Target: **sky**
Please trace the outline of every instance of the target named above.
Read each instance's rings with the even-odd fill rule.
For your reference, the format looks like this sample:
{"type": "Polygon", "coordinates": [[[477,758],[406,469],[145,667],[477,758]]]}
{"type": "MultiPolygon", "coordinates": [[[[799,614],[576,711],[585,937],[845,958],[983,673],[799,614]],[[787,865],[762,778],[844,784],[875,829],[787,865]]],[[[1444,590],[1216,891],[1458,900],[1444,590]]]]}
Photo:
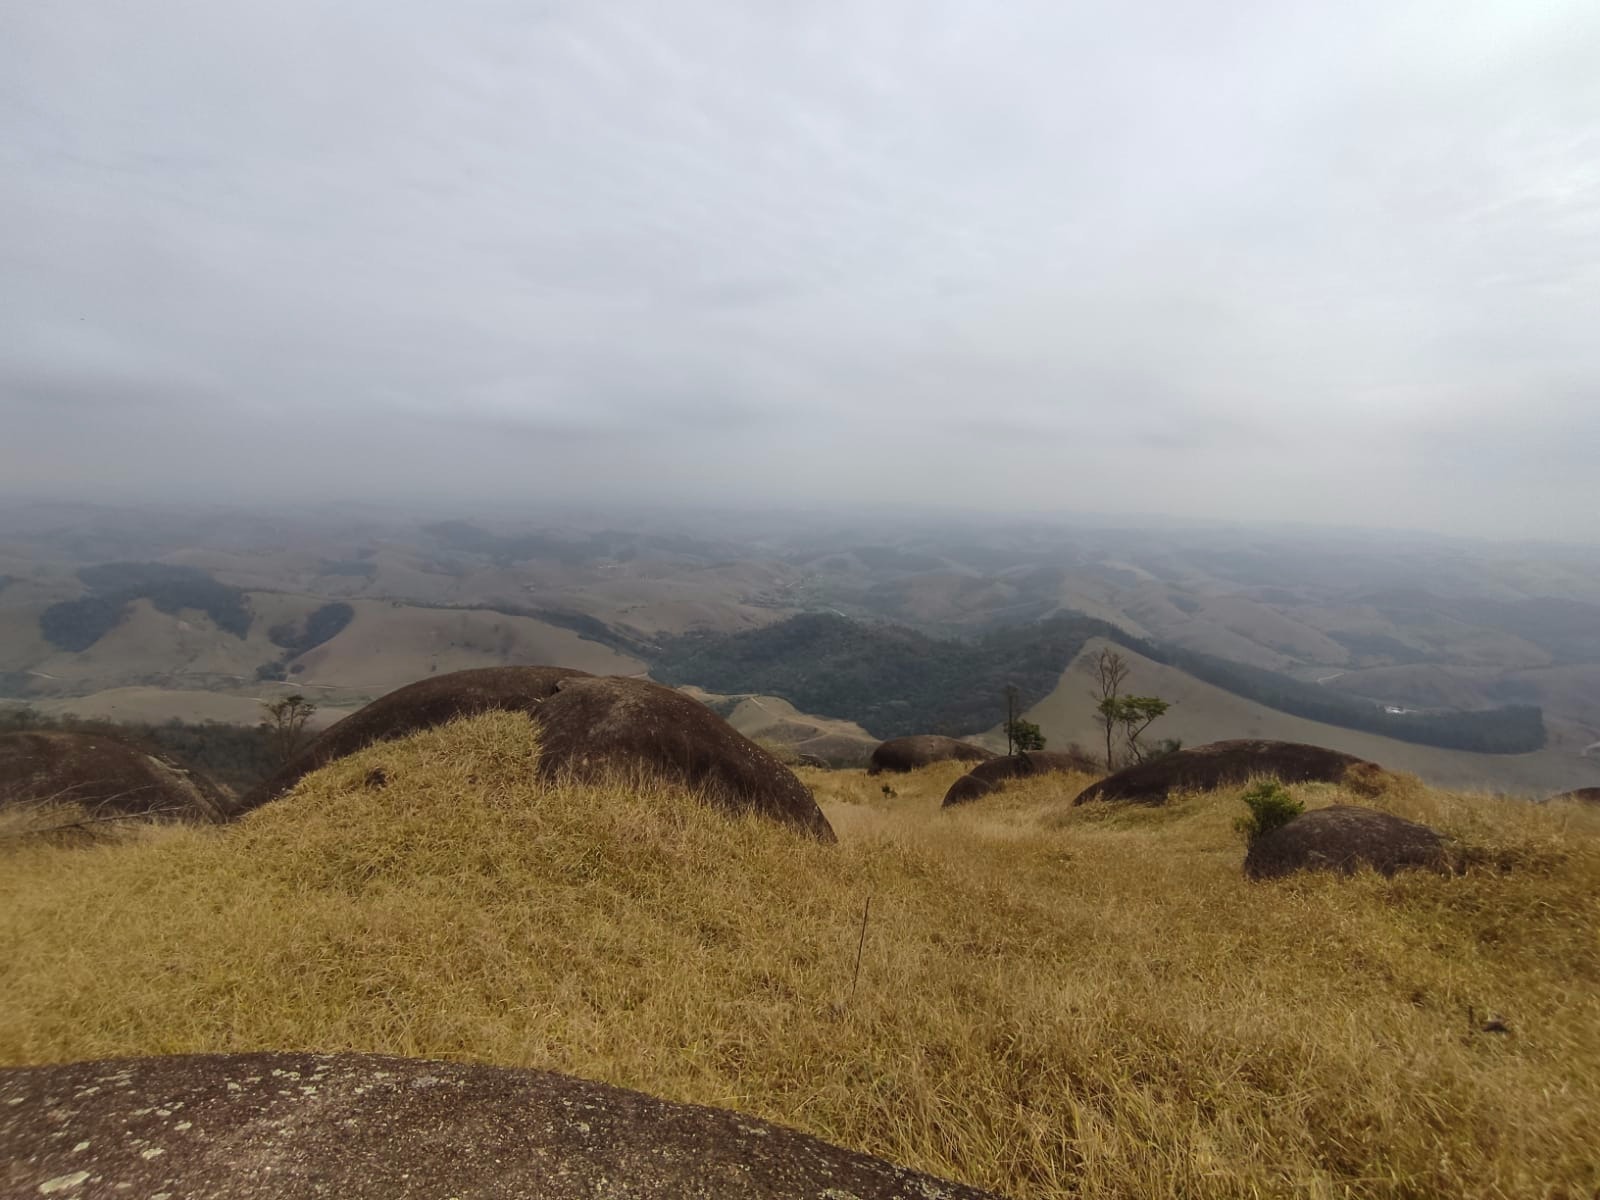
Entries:
{"type": "Polygon", "coordinates": [[[225,0],[15,0],[0,8],[0,483],[15,493],[256,503],[293,498],[471,504],[618,503],[1154,513],[1600,541],[1600,4],[1572,2],[1193,0],[853,0],[783,3],[514,0],[225,0]]]}

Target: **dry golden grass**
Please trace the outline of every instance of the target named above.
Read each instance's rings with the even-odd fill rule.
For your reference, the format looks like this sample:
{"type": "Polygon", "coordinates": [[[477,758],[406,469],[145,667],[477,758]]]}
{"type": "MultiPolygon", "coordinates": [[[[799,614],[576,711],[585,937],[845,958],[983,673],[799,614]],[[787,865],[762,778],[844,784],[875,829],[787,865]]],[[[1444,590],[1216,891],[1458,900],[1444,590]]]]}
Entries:
{"type": "MultiPolygon", "coordinates": [[[[734,1107],[1013,1196],[1592,1196],[1600,1180],[1600,829],[1595,812],[1576,805],[1536,807],[1438,793],[1404,782],[1371,803],[1435,823],[1477,851],[1463,876],[1317,877],[1254,885],[1241,878],[1237,791],[1191,797],[1166,809],[1069,808],[1079,780],[1030,780],[954,813],[936,807],[960,767],[947,764],[905,777],[806,772],[843,840],[824,847],[757,820],[732,821],[666,787],[541,786],[530,781],[534,744],[526,718],[498,713],[365,752],[310,777],[294,795],[226,829],[164,828],[86,848],[0,841],[0,1063],[41,1062],[117,1054],[264,1049],[363,1050],[553,1068],[684,1100],[734,1107]],[[851,977],[867,897],[872,907],[858,988],[851,977]],[[391,782],[379,791],[361,783],[381,763],[391,782]],[[1480,1031],[1493,1012],[1512,1032],[1480,1031]]],[[[1346,799],[1336,788],[1295,789],[1311,805],[1346,799]]]]}

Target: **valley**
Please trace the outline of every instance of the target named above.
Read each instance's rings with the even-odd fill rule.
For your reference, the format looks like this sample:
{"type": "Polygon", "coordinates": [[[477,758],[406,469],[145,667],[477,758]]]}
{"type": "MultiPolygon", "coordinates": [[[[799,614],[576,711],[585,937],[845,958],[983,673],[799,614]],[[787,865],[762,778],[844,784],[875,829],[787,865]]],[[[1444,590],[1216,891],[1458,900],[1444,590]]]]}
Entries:
{"type": "Polygon", "coordinates": [[[910,518],[628,514],[444,521],[386,513],[125,512],[82,506],[25,505],[5,512],[0,534],[0,701],[48,714],[124,721],[253,723],[265,702],[299,691],[317,704],[315,728],[417,678],[479,666],[537,663],[616,675],[647,675],[695,690],[762,741],[839,763],[860,761],[874,739],[913,731],[992,736],[1005,683],[1015,682],[1052,745],[1087,740],[1094,727],[1081,679],[1084,649],[1111,635],[1135,664],[1134,686],[1173,702],[1160,733],[1189,743],[1248,735],[1311,741],[1415,771],[1439,785],[1538,793],[1600,782],[1600,553],[1575,547],[1475,544],[1419,535],[1350,535],[1229,527],[1105,528],[1070,522],[910,518]],[[1466,733],[1385,736],[1385,708],[1403,709],[1413,724],[1444,721],[1466,733]],[[1508,724],[1537,709],[1543,732],[1531,742],[1508,724]],[[800,645],[784,624],[798,617],[823,624],[800,645]],[[1480,740],[1518,753],[1474,753],[1480,740]]]}

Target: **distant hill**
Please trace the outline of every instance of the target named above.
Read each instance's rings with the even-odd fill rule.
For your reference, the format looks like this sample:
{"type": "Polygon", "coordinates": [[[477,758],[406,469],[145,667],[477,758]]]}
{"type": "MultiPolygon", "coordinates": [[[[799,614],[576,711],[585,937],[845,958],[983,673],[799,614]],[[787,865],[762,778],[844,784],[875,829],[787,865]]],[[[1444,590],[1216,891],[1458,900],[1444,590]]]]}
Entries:
{"type": "Polygon", "coordinates": [[[1058,616],[1039,622],[996,629],[972,640],[938,639],[901,626],[858,622],[837,615],[812,613],[746,633],[693,635],[667,640],[652,665],[653,674],[664,681],[723,693],[752,692],[782,696],[802,710],[857,722],[874,735],[885,738],[915,733],[963,734],[992,727],[1006,686],[1016,686],[1026,707],[1054,691],[1061,676],[1091,638],[1100,637],[1262,705],[1308,719],[1414,743],[1482,753],[1527,753],[1545,745],[1541,710],[1530,705],[1466,712],[1390,713],[1380,704],[1259,668],[1133,637],[1107,621],[1079,615],[1058,616]]]}

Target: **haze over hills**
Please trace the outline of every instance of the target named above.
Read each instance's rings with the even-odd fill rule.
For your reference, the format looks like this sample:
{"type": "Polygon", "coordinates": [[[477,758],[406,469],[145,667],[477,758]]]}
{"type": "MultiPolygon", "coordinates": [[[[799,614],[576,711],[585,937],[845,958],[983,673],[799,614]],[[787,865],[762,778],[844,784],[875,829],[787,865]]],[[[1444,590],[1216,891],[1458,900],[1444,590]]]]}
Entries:
{"type": "Polygon", "coordinates": [[[1059,679],[1102,624],[1163,661],[1138,668],[1153,690],[1178,701],[1166,731],[1186,740],[1279,731],[1408,767],[1453,785],[1538,790],[1593,784],[1600,770],[1600,550],[1571,546],[1504,545],[1431,537],[1172,524],[1164,528],[976,518],[833,521],[703,514],[490,521],[362,513],[161,513],[36,504],[8,509],[0,536],[0,679],[5,697],[48,711],[127,718],[250,721],[260,699],[299,689],[319,701],[323,721],[416,678],[473,666],[535,662],[624,675],[649,673],[726,696],[753,695],[739,720],[795,743],[820,738],[841,753],[858,738],[912,731],[918,684],[853,663],[879,717],[752,666],[708,673],[685,654],[807,614],[854,623],[878,646],[892,629],[953,711],[925,719],[940,732],[978,735],[991,727],[1002,675],[1032,678],[1028,696],[1053,740],[1081,738],[1090,705],[1059,679]],[[1452,721],[1506,734],[1512,713],[1541,712],[1544,745],[1503,742],[1527,753],[1472,754],[1451,737],[1427,750],[1371,738],[1384,721],[1452,721]],[[1046,630],[1086,625],[1056,652],[1046,630]]]}

